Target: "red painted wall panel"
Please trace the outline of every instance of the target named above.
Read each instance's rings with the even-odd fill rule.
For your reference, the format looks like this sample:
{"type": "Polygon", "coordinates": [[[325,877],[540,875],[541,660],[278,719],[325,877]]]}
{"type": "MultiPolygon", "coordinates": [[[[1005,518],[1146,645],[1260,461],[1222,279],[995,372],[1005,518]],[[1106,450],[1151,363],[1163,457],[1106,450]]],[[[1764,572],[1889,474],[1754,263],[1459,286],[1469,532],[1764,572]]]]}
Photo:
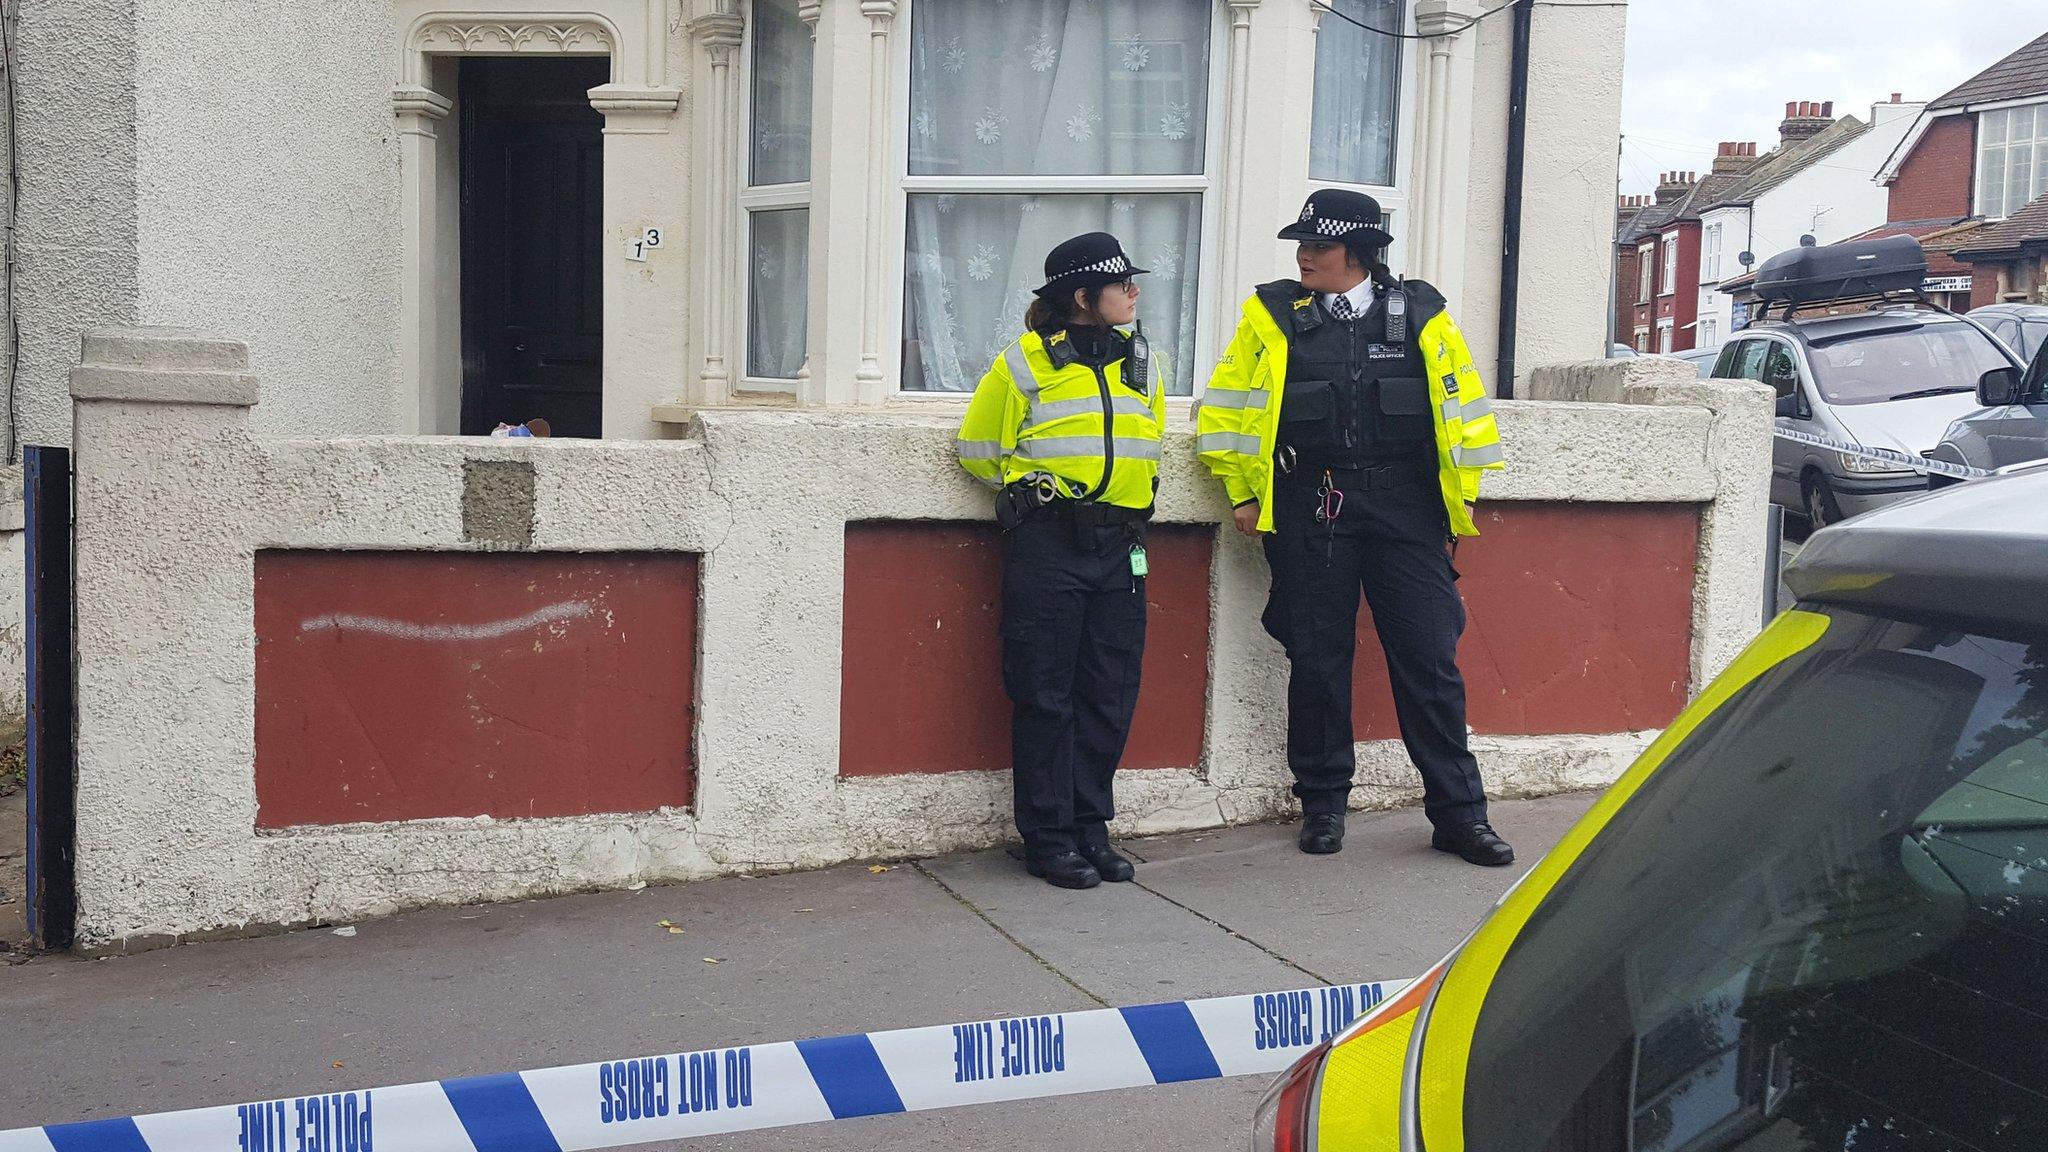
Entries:
{"type": "MultiPolygon", "coordinates": [[[[1683,708],[1689,692],[1694,571],[1698,540],[1698,511],[1693,505],[1504,503],[1482,506],[1481,536],[1462,542],[1456,559],[1469,622],[1460,650],[1460,666],[1468,684],[1468,723],[1479,733],[1506,735],[1602,733],[1662,728],[1683,708]]],[[[1360,741],[1399,738],[1383,657],[1367,611],[1362,613],[1354,685],[1354,731],[1360,741]]]]}
{"type": "Polygon", "coordinates": [[[492,554],[268,551],[256,556],[256,779],[260,828],[483,815],[516,818],[641,811],[692,803],[698,558],[681,554],[492,554]]]}
{"type": "MultiPolygon", "coordinates": [[[[1002,560],[998,530],[986,524],[874,522],[847,525],[840,775],[859,776],[962,770],[1004,770],[1009,767],[1010,705],[1001,684],[999,628],[1002,560]]],[[[1155,524],[1149,537],[1148,634],[1140,697],[1124,768],[1192,768],[1201,762],[1207,696],[1211,566],[1215,528],[1155,524]]]]}

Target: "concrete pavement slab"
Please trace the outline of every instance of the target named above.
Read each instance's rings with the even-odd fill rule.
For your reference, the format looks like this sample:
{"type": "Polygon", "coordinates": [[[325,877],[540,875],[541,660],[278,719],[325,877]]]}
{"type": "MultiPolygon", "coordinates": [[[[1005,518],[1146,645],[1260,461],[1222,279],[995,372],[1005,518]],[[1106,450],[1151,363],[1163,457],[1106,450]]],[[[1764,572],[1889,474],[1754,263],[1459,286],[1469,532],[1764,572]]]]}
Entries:
{"type": "MultiPolygon", "coordinates": [[[[1130,883],[1106,883],[1084,892],[1059,889],[1028,875],[1020,862],[999,851],[944,857],[922,865],[929,873],[976,908],[1016,942],[1107,1005],[1115,1006],[1311,986],[1317,981],[1198,916],[1130,883]]],[[[1139,864],[1141,881],[1150,867],[1139,864]]]]}
{"type": "Polygon", "coordinates": [[[584,1062],[604,1058],[1098,1006],[1017,949],[915,869],[901,866],[879,876],[860,868],[411,913],[357,926],[352,939],[316,929],[261,939],[210,942],[91,962],[50,955],[0,974],[0,1128],[584,1062]]]}
{"type": "Polygon", "coordinates": [[[1295,848],[1295,825],[1248,826],[1137,842],[1135,849],[1149,860],[1138,878],[1146,887],[1329,982],[1408,978],[1420,972],[1463,938],[1510,883],[1545,853],[1593,802],[1594,793],[1525,801],[1497,801],[1492,805],[1494,824],[1517,848],[1517,864],[1504,868],[1480,868],[1429,847],[1429,825],[1417,810],[1351,815],[1342,853],[1311,857],[1295,848]]]}

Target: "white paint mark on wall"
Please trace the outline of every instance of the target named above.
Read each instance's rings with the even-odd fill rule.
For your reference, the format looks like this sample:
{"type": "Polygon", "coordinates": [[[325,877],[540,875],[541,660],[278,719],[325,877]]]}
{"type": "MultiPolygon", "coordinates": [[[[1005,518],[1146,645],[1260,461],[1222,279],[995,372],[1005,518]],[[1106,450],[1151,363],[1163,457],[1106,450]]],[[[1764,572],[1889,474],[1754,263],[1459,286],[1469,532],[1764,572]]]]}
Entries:
{"type": "Polygon", "coordinates": [[[541,626],[594,615],[593,605],[582,601],[571,601],[548,606],[515,618],[475,624],[421,623],[355,614],[334,614],[301,621],[302,634],[323,631],[366,632],[399,639],[446,641],[495,639],[541,626]]]}

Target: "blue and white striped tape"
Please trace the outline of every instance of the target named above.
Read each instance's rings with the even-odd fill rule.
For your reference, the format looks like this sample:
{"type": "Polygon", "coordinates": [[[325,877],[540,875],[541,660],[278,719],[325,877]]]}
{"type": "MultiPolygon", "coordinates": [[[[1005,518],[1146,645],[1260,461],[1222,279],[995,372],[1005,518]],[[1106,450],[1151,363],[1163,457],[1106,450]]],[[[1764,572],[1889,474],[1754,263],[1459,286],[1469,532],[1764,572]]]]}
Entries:
{"type": "Polygon", "coordinates": [[[1389,981],[1078,1012],[1048,1014],[690,1052],[0,1132],[0,1152],[573,1152],[814,1122],[1234,1076],[1276,1073],[1395,993],[1406,982],[1389,981]]]}
{"type": "Polygon", "coordinates": [[[1992,474],[1989,470],[1937,460],[1921,455],[1890,449],[1869,447],[1801,431],[1779,427],[1774,429],[1774,435],[1780,439],[1830,450],[1841,455],[1888,462],[1898,465],[1903,469],[1964,479],[1982,478],[1992,474]]]}

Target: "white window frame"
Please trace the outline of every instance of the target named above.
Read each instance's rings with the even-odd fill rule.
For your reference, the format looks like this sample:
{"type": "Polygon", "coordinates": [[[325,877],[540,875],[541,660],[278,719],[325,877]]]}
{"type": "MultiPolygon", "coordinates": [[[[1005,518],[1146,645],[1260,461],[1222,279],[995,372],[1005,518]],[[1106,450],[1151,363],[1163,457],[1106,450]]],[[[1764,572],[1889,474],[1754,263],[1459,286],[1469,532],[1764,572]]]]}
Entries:
{"type": "MultiPolygon", "coordinates": [[[[1399,56],[1400,77],[1396,92],[1397,108],[1392,168],[1397,182],[1412,158],[1411,148],[1417,145],[1414,118],[1417,95],[1415,86],[1420,62],[1414,39],[1400,41],[1399,56]]],[[[1406,225],[1399,223],[1408,219],[1408,191],[1397,184],[1379,184],[1311,180],[1308,185],[1311,191],[1327,188],[1342,188],[1366,193],[1378,201],[1389,220],[1387,229],[1394,237],[1387,256],[1389,267],[1400,269],[1405,262],[1408,250],[1406,225]]],[[[1401,32],[1411,37],[1417,34],[1416,14],[1417,0],[1402,0],[1401,32]]],[[[1313,75],[1310,79],[1311,94],[1309,140],[1313,141],[1313,75]]],[[[1335,18],[1326,13],[1319,13],[1319,29],[1335,18]]]]}
{"type": "Polygon", "coordinates": [[[1674,321],[1668,319],[1657,322],[1657,347],[1656,351],[1660,354],[1668,354],[1674,350],[1675,336],[1675,330],[1674,321]]]}
{"type": "Polygon", "coordinates": [[[1708,283],[1718,283],[1721,277],[1722,223],[1703,224],[1703,268],[1702,281],[1708,283]]]}
{"type": "Polygon", "coordinates": [[[1678,269],[1678,233],[1672,232],[1661,235],[1663,248],[1661,264],[1662,283],[1658,294],[1666,296],[1675,295],[1678,269]]]}
{"type": "Polygon", "coordinates": [[[1640,245],[1637,250],[1638,264],[1638,285],[1637,304],[1648,304],[1654,299],[1656,284],[1655,241],[1640,245]]]}
{"type": "MultiPolygon", "coordinates": [[[[1978,112],[1974,135],[1976,142],[1972,171],[1974,213],[1992,220],[2003,219],[2027,205],[2005,203],[2005,192],[2010,179],[2001,180],[1997,191],[1998,199],[1995,212],[1986,185],[1984,169],[1993,148],[2007,153],[2008,165],[2013,142],[2009,130],[2005,139],[1997,145],[1986,145],[1983,119],[1992,115],[2008,116],[2012,110],[2031,107],[2035,112],[2034,134],[2029,141],[2037,151],[2037,157],[2032,161],[2034,175],[2038,178],[2041,168],[2038,150],[2048,146],[2048,104],[2037,99],[2002,103],[1978,112]]],[[[2031,194],[2027,202],[2042,195],[2048,189],[2030,178],[2029,185],[2031,194]]]]}
{"type": "MultiPolygon", "coordinates": [[[[796,393],[800,378],[757,377],[750,373],[750,332],[754,219],[756,212],[800,208],[816,213],[812,191],[817,173],[808,181],[762,186],[751,185],[754,59],[756,27],[753,0],[747,1],[736,73],[740,95],[734,168],[738,175],[737,205],[739,213],[735,266],[731,269],[733,297],[737,302],[729,337],[732,347],[734,391],[741,393],[796,393]]],[[[813,39],[815,84],[817,42],[813,39]]],[[[808,298],[804,308],[808,330],[808,298]]]]}
{"type": "Polygon", "coordinates": [[[1646,326],[1637,326],[1634,331],[1635,347],[1639,353],[1648,353],[1650,346],[1650,328],[1646,326]]]}
{"type": "MultiPolygon", "coordinates": [[[[1194,193],[1201,197],[1200,257],[1196,271],[1197,315],[1193,357],[1197,366],[1212,361],[1216,338],[1207,292],[1215,286],[1220,263],[1219,171],[1228,69],[1229,28],[1225,5],[1213,2],[1208,65],[1208,92],[1202,172],[1190,175],[1103,176],[923,176],[909,174],[912,63],[916,0],[903,0],[897,17],[890,107],[893,177],[885,224],[880,359],[886,388],[892,399],[921,403],[965,403],[967,392],[903,389],[901,340],[907,267],[907,198],[924,193],[993,194],[1101,194],[1194,193]]],[[[1190,407],[1200,392],[1199,375],[1190,395],[1169,395],[1168,406],[1190,407]]]]}
{"type": "Polygon", "coordinates": [[[1697,346],[1702,349],[1710,349],[1718,346],[1719,342],[1718,319],[1714,317],[1705,317],[1700,320],[1697,330],[1697,346]]]}

